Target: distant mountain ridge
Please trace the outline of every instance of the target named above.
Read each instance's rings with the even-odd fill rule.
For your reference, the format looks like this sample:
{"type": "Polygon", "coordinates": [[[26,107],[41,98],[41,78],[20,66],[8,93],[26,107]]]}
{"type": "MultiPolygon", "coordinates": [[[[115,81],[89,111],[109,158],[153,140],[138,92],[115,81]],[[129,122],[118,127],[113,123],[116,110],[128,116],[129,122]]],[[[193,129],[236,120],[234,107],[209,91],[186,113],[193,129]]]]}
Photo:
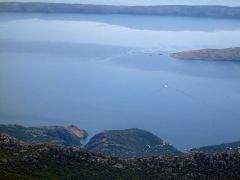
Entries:
{"type": "Polygon", "coordinates": [[[178,155],[182,153],[172,146],[153,134],[144,130],[138,129],[134,129],[118,130],[113,130],[105,131],[96,135],[90,139],[90,141],[86,144],[85,148],[89,150],[102,153],[106,155],[119,157],[125,159],[139,157],[157,156],[162,155],[178,155]]]}
{"type": "Polygon", "coordinates": [[[146,15],[169,16],[201,17],[224,18],[235,18],[240,19],[240,7],[215,6],[208,6],[204,5],[200,6],[173,5],[151,6],[124,6],[102,5],[78,4],[53,3],[27,2],[0,2],[0,12],[25,13],[72,13],[95,14],[125,14],[146,15]]]}
{"type": "Polygon", "coordinates": [[[18,139],[19,140],[32,144],[39,144],[46,143],[61,144],[67,146],[81,146],[80,140],[85,138],[89,135],[88,134],[85,130],[82,130],[73,125],[67,126],[46,126],[30,127],[26,127],[18,125],[0,125],[0,133],[5,133],[10,135],[18,139]]]}

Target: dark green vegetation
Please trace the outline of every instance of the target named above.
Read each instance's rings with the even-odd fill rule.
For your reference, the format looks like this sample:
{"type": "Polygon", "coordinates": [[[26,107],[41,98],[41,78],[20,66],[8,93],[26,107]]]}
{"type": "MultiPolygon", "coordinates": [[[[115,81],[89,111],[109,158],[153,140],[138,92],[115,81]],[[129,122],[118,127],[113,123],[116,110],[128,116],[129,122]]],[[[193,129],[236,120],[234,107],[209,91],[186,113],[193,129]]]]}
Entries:
{"type": "Polygon", "coordinates": [[[127,129],[125,130],[113,130],[105,131],[96,135],[87,143],[86,148],[91,151],[100,152],[106,155],[114,156],[122,158],[144,157],[158,155],[176,155],[182,153],[158,137],[149,132],[143,130],[137,129],[127,129]]]}
{"type": "Polygon", "coordinates": [[[235,48],[217,49],[207,49],[197,50],[187,51],[174,53],[173,52],[172,57],[179,59],[190,60],[206,60],[210,61],[214,60],[219,61],[240,61],[240,47],[235,47],[235,48]]]}
{"type": "Polygon", "coordinates": [[[32,127],[25,127],[17,125],[0,125],[0,133],[6,133],[20,140],[31,144],[50,143],[57,144],[61,144],[67,146],[81,146],[80,140],[86,138],[88,135],[86,131],[78,129],[77,127],[72,125],[70,126],[52,126],[32,127]]]}
{"type": "MultiPolygon", "coordinates": [[[[176,149],[172,146],[168,144],[158,137],[146,131],[138,129],[126,129],[128,130],[106,131],[101,133],[94,136],[89,142],[86,146],[86,149],[105,154],[122,158],[126,158],[143,157],[157,155],[174,155],[182,153],[176,149]]],[[[81,130],[74,126],[54,126],[32,127],[25,127],[17,125],[0,125],[0,133],[5,133],[10,135],[22,141],[26,142],[30,144],[42,144],[44,143],[59,144],[67,146],[81,146],[80,140],[89,136],[85,130],[81,130]]]]}
{"type": "Polygon", "coordinates": [[[29,2],[25,3],[15,2],[0,2],[0,12],[7,12],[30,13],[74,13],[109,14],[131,14],[148,15],[171,16],[176,16],[199,17],[203,17],[226,18],[240,18],[240,7],[213,6],[183,6],[179,5],[165,6],[121,6],[99,5],[93,5],[75,4],[53,3],[37,3],[29,2]]]}
{"type": "Polygon", "coordinates": [[[19,142],[15,139],[5,134],[0,134],[0,179],[71,179],[95,179],[97,176],[101,179],[117,179],[121,177],[125,179],[125,178],[129,177],[130,178],[135,176],[134,171],[130,169],[123,168],[121,167],[126,166],[126,162],[113,158],[105,157],[100,154],[89,152],[83,150],[78,148],[67,148],[62,146],[42,144],[42,145],[25,145],[19,142]]]}
{"type": "Polygon", "coordinates": [[[191,149],[191,152],[204,152],[208,153],[225,152],[240,152],[240,141],[235,142],[229,143],[228,143],[217,145],[206,146],[198,148],[191,149]]]}
{"type": "Polygon", "coordinates": [[[240,179],[240,153],[229,153],[207,154],[200,153],[198,154],[189,154],[177,156],[164,156],[134,159],[125,161],[117,158],[109,157],[96,153],[83,150],[79,148],[67,147],[56,145],[29,145],[22,143],[11,137],[5,134],[0,134],[0,179],[36,179],[105,179],[124,179],[122,180],[131,179],[165,179],[214,179],[218,180],[225,179],[240,179]]]}

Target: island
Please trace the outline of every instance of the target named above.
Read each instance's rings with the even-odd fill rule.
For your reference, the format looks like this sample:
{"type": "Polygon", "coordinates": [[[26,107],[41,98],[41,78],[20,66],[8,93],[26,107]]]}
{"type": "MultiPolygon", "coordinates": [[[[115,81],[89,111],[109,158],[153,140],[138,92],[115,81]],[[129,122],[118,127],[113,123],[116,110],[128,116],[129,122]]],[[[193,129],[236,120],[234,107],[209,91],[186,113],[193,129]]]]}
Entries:
{"type": "Polygon", "coordinates": [[[240,47],[233,47],[235,48],[217,49],[208,49],[194,50],[179,52],[170,54],[172,55],[170,56],[177,59],[190,60],[197,60],[216,61],[239,61],[240,63],[240,47]]]}

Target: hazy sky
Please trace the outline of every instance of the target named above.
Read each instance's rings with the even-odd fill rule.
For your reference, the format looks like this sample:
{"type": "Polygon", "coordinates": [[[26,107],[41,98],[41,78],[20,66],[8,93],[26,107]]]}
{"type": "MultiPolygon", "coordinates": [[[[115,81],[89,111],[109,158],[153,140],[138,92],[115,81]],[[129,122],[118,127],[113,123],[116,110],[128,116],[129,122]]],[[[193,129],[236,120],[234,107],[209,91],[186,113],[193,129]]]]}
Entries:
{"type": "Polygon", "coordinates": [[[240,6],[240,0],[0,0],[0,2],[8,1],[9,2],[13,1],[22,2],[55,2],[74,3],[95,4],[101,4],[120,5],[219,5],[236,6],[240,6]]]}

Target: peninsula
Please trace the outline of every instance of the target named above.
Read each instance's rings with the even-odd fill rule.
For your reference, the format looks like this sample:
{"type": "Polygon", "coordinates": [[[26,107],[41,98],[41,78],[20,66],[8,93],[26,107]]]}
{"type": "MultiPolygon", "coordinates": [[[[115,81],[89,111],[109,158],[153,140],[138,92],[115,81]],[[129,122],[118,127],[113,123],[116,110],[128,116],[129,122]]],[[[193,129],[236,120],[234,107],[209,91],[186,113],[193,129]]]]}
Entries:
{"type": "Polygon", "coordinates": [[[172,57],[177,59],[190,60],[198,60],[217,61],[240,61],[240,47],[235,47],[235,48],[217,49],[209,49],[195,50],[179,52],[171,54],[172,57]]]}

